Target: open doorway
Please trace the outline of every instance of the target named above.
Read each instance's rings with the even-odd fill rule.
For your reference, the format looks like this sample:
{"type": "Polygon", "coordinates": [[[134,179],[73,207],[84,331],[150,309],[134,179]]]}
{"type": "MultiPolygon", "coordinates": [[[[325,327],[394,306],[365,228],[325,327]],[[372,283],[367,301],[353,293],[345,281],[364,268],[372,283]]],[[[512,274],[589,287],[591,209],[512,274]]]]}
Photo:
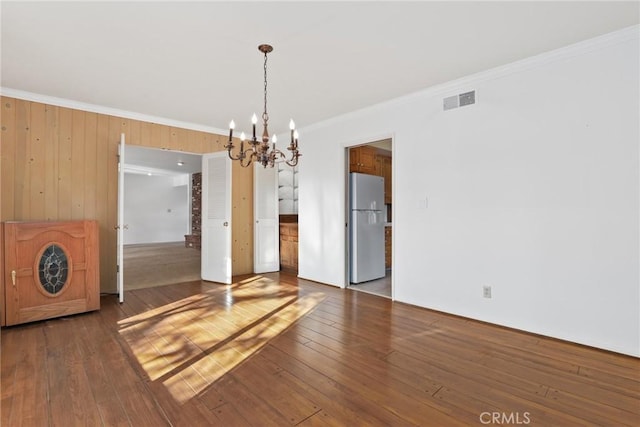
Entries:
{"type": "Polygon", "coordinates": [[[278,188],[279,237],[280,271],[283,271],[298,275],[298,249],[299,245],[298,222],[298,168],[289,166],[284,163],[279,163],[277,172],[278,188]]]}
{"type": "Polygon", "coordinates": [[[357,146],[348,148],[348,157],[349,161],[347,186],[348,203],[347,212],[349,225],[347,235],[348,250],[349,258],[347,264],[349,288],[382,296],[392,299],[392,229],[393,225],[392,210],[392,140],[389,138],[357,146]]]}
{"type": "Polygon", "coordinates": [[[124,168],[125,175],[124,196],[124,284],[126,290],[130,290],[200,280],[201,276],[200,233],[200,187],[202,162],[201,155],[127,145],[124,168]]]}

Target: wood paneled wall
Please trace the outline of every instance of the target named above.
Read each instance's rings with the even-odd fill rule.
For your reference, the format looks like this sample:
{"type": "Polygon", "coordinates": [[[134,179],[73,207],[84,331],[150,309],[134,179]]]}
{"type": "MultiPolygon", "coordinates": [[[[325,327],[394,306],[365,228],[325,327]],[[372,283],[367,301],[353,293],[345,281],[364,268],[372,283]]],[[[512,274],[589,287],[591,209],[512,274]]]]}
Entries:
{"type": "Polygon", "coordinates": [[[232,164],[232,181],[233,185],[232,192],[232,266],[233,274],[248,274],[253,272],[253,236],[254,232],[253,221],[253,175],[254,165],[244,168],[240,166],[239,162],[234,161],[232,164]]]}
{"type": "MultiPolygon", "coordinates": [[[[117,152],[121,133],[125,133],[126,144],[201,154],[223,150],[226,140],[225,136],[78,110],[1,96],[2,108],[1,112],[0,175],[0,221],[43,221],[87,219],[98,219],[100,231],[100,263],[101,291],[114,292],[116,288],[116,233],[114,228],[117,222],[117,183],[118,179],[117,152]]],[[[233,192],[232,236],[233,242],[233,275],[251,273],[253,269],[253,168],[241,168],[235,161],[232,167],[233,192]]]]}

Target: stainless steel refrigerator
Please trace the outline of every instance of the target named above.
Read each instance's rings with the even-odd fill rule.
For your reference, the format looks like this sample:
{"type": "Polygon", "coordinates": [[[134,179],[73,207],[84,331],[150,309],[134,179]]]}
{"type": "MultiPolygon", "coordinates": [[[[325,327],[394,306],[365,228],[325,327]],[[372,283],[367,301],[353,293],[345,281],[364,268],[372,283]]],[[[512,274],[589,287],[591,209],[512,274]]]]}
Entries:
{"type": "Polygon", "coordinates": [[[350,282],[356,284],[384,277],[385,273],[384,210],[384,177],[358,173],[350,173],[350,206],[351,212],[350,235],[350,282]]]}

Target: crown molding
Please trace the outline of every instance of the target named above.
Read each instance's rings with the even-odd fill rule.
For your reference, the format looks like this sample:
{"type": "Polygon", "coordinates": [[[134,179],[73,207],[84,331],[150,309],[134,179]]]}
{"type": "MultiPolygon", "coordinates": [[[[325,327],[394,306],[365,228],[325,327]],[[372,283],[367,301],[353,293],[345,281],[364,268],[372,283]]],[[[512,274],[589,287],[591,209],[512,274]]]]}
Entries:
{"type": "Polygon", "coordinates": [[[149,115],[103,106],[40,94],[15,89],[4,87],[0,87],[0,95],[9,97],[51,105],[113,116],[169,126],[173,127],[193,130],[220,135],[228,134],[228,130],[219,129],[214,127],[149,115]]]}
{"type": "Polygon", "coordinates": [[[338,123],[365,115],[381,109],[402,105],[415,100],[456,94],[461,90],[470,89],[475,85],[509,75],[537,68],[546,65],[582,55],[616,45],[640,39],[640,25],[634,25],[619,30],[536,55],[517,61],[453,80],[396,98],[385,101],[313,124],[299,130],[302,132],[311,132],[338,123]]]}
{"type": "MultiPolygon", "coordinates": [[[[640,36],[640,25],[635,25],[620,30],[537,55],[518,61],[457,79],[397,98],[392,99],[319,122],[306,127],[300,131],[307,132],[322,128],[349,118],[354,118],[378,109],[396,105],[403,104],[416,98],[433,97],[457,90],[461,87],[475,85],[507,75],[528,70],[548,64],[587,53],[632,40],[637,40],[640,36]]],[[[125,118],[221,135],[226,135],[228,129],[221,129],[194,123],[186,122],[108,107],[14,89],[0,86],[0,95],[36,102],[125,118]]]]}

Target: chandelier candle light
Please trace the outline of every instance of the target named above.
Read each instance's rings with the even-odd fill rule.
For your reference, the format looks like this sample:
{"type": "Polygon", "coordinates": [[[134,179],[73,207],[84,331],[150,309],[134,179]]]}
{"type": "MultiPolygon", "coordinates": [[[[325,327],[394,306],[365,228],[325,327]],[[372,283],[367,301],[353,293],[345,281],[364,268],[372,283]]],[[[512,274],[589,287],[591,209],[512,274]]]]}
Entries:
{"type": "Polygon", "coordinates": [[[291,136],[291,140],[287,150],[291,151],[291,155],[288,160],[284,153],[276,148],[277,139],[275,134],[271,138],[272,145],[270,146],[270,139],[267,127],[269,118],[267,111],[267,54],[273,50],[273,47],[267,44],[262,44],[258,46],[258,50],[264,54],[264,110],[262,115],[263,131],[261,141],[257,141],[256,132],[257,117],[255,112],[252,117],[252,139],[248,141],[250,148],[244,149],[245,135],[243,131],[241,135],[240,149],[237,155],[233,155],[232,151],[235,147],[232,140],[235,123],[232,119],[229,125],[229,139],[228,143],[225,147],[231,160],[239,160],[242,167],[247,167],[254,161],[262,164],[265,168],[268,166],[273,167],[275,163],[283,161],[290,166],[296,166],[301,155],[298,150],[298,133],[295,127],[295,122],[291,119],[289,125],[291,136]]]}

